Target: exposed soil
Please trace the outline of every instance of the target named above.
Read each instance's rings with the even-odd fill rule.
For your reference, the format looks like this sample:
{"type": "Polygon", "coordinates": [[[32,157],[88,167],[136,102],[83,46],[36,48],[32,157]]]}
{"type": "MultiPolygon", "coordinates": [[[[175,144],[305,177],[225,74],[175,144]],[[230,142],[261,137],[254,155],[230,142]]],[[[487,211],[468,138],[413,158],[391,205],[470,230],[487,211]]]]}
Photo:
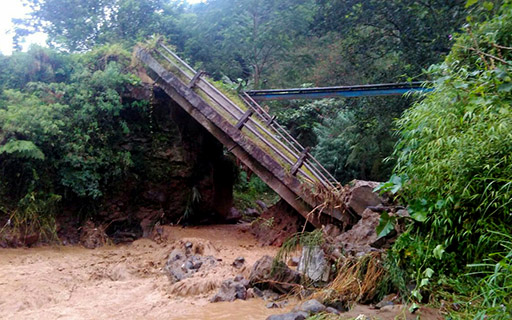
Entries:
{"type": "Polygon", "coordinates": [[[305,221],[291,206],[281,199],[274,205],[263,212],[259,219],[258,219],[251,224],[251,231],[258,240],[261,245],[271,245],[280,247],[287,238],[298,231],[304,225],[305,221]]]}
{"type": "MultiPolygon", "coordinates": [[[[209,299],[214,295],[222,281],[240,274],[247,276],[252,265],[263,255],[275,255],[278,248],[274,246],[261,246],[248,230],[247,225],[221,225],[188,228],[176,227],[163,227],[153,240],[141,239],[128,245],[106,246],[92,250],[77,246],[4,249],[0,250],[0,319],[198,319],[265,319],[268,315],[288,312],[294,306],[293,302],[281,309],[266,309],[263,299],[252,299],[245,301],[210,303],[209,299]],[[205,255],[214,256],[217,260],[215,267],[206,272],[199,272],[194,276],[172,284],[163,269],[170,251],[189,241],[205,255]],[[232,262],[239,256],[245,257],[245,266],[238,269],[232,266],[232,262]]],[[[401,313],[400,308],[385,313],[362,306],[358,306],[347,316],[354,317],[361,313],[383,319],[392,319],[401,313]]],[[[437,319],[437,317],[424,314],[421,319],[437,319]]]]}

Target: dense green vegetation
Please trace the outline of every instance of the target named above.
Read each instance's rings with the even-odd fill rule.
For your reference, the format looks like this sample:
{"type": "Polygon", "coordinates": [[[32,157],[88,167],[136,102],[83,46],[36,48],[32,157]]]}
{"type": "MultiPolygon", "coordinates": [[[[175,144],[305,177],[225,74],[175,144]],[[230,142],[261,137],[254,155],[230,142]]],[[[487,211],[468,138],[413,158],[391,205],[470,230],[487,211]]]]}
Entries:
{"type": "MultiPolygon", "coordinates": [[[[164,35],[195,68],[205,70],[217,80],[228,79],[247,88],[264,88],[341,85],[423,80],[422,72],[432,64],[440,62],[451,46],[450,36],[459,30],[467,14],[464,0],[395,1],[329,0],[272,1],[268,0],[213,0],[191,6],[180,1],[88,0],[26,0],[35,10],[30,19],[18,22],[18,38],[37,27],[49,34],[49,41],[52,46],[72,51],[84,51],[99,45],[119,42],[130,45],[155,33],[164,35]]],[[[393,163],[383,164],[383,160],[392,153],[394,142],[392,121],[412,103],[409,99],[372,99],[349,99],[341,102],[299,102],[273,103],[268,105],[304,144],[319,147],[314,151],[344,183],[356,177],[383,181],[389,176],[393,163]],[[322,152],[333,147],[350,151],[351,157],[342,151],[335,158],[322,152]],[[332,110],[343,114],[325,127],[324,119],[332,118],[332,110]],[[345,119],[353,119],[354,127],[344,130],[345,119]],[[319,138],[324,136],[336,136],[335,143],[319,138]]]]}
{"type": "Polygon", "coordinates": [[[3,82],[0,104],[0,168],[2,175],[0,182],[1,210],[9,213],[15,225],[27,225],[35,229],[41,228],[50,237],[56,206],[64,196],[68,200],[75,198],[94,200],[100,199],[107,189],[123,178],[124,173],[133,163],[129,153],[117,145],[130,130],[120,115],[123,109],[135,107],[129,103],[122,103],[121,93],[128,84],[136,84],[138,79],[127,71],[130,60],[130,54],[119,47],[101,47],[82,55],[69,55],[42,48],[33,48],[27,53],[16,53],[4,62],[2,70],[3,82]]]}
{"type": "MultiPolygon", "coordinates": [[[[404,113],[398,122],[400,138],[394,153],[398,160],[395,173],[400,179],[393,179],[402,185],[401,195],[410,206],[411,215],[416,222],[398,240],[393,250],[393,256],[400,267],[408,271],[408,275],[417,282],[416,298],[421,299],[421,290],[441,285],[453,285],[449,277],[468,272],[489,275],[476,286],[484,286],[480,293],[475,290],[473,298],[492,308],[493,312],[487,311],[487,316],[502,317],[504,312],[510,314],[512,307],[510,244],[512,216],[512,164],[511,160],[512,142],[512,77],[512,2],[506,0],[496,14],[479,23],[470,18],[465,31],[458,36],[450,54],[443,63],[430,68],[436,90],[404,113]],[[439,282],[435,285],[428,286],[432,271],[439,282]],[[477,262],[468,269],[467,265],[477,262]]],[[[489,12],[477,12],[478,16],[489,12]]]]}
{"type": "MultiPolygon", "coordinates": [[[[30,19],[17,21],[16,49],[26,34],[38,29],[47,32],[51,49],[37,48],[0,57],[0,213],[51,234],[54,227],[54,212],[61,201],[101,204],[112,189],[125,178],[128,168],[139,167],[136,179],[141,179],[151,171],[117,143],[134,130],[152,132],[149,104],[122,99],[125,87],[139,83],[130,66],[130,49],[136,43],[154,34],[164,35],[195,68],[207,71],[215,79],[240,88],[265,88],[362,84],[430,79],[436,91],[425,96],[274,102],[264,104],[303,144],[312,146],[315,154],[343,183],[354,178],[390,181],[384,187],[396,193],[398,198],[409,205],[410,219],[407,228],[390,251],[387,263],[394,285],[413,301],[457,303],[452,316],[463,318],[509,318],[512,311],[511,273],[512,149],[512,4],[510,0],[280,0],[212,0],[193,5],[181,1],[147,0],[25,0],[34,10],[30,19]],[[128,124],[124,112],[136,110],[139,122],[128,124]]],[[[261,181],[241,179],[235,190],[241,207],[265,191],[261,181]]]]}

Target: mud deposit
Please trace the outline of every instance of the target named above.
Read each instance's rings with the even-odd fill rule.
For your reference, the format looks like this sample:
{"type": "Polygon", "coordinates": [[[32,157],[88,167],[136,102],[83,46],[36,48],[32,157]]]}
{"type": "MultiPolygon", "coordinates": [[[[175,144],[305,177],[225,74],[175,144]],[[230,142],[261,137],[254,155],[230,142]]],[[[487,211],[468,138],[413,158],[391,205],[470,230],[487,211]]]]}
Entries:
{"type": "Polygon", "coordinates": [[[138,240],[129,245],[108,246],[92,250],[79,247],[67,247],[16,249],[0,249],[0,319],[213,319],[264,319],[271,314],[287,312],[287,309],[266,309],[264,300],[254,299],[243,301],[211,303],[207,300],[212,297],[223,280],[242,274],[248,274],[253,263],[262,256],[275,254],[277,247],[260,247],[244,226],[233,225],[192,228],[166,227],[155,241],[144,239],[138,240]],[[202,248],[205,255],[211,255],[218,259],[216,266],[207,273],[201,273],[173,284],[162,270],[171,251],[184,241],[189,241],[202,248]],[[246,258],[245,267],[237,269],[230,264],[239,256],[246,258]]]}

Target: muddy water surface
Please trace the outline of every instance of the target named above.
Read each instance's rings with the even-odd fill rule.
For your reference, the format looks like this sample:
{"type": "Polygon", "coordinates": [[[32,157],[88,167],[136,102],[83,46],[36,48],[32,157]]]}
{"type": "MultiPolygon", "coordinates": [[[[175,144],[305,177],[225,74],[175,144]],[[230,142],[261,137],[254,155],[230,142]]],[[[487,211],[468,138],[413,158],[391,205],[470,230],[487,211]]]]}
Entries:
{"type": "Polygon", "coordinates": [[[92,250],[76,247],[51,247],[20,249],[0,249],[0,319],[213,319],[264,319],[271,314],[284,312],[286,310],[266,309],[264,300],[254,299],[229,303],[209,303],[209,298],[215,294],[221,282],[238,274],[248,275],[250,266],[264,254],[275,255],[276,247],[260,247],[243,226],[230,225],[195,228],[166,227],[156,240],[141,239],[129,245],[107,246],[92,250]],[[203,247],[205,255],[211,255],[219,259],[217,267],[201,277],[186,279],[173,285],[162,271],[169,252],[184,241],[190,241],[203,247]],[[246,268],[236,269],[230,263],[240,255],[246,259],[246,268]]]}
{"type": "MultiPolygon", "coordinates": [[[[91,250],[80,247],[51,247],[20,249],[0,249],[0,319],[124,319],[229,320],[245,319],[250,320],[266,319],[268,315],[288,312],[296,302],[292,301],[288,307],[283,309],[266,309],[264,300],[254,299],[243,301],[210,303],[209,299],[215,294],[222,281],[241,274],[247,277],[254,262],[264,255],[275,255],[277,247],[261,247],[242,225],[226,225],[195,228],[165,227],[154,240],[142,239],[129,245],[109,246],[91,250]],[[193,277],[172,284],[162,270],[170,251],[188,241],[201,248],[202,254],[217,257],[217,264],[206,272],[199,272],[193,277]],[[242,255],[246,260],[245,268],[237,269],[230,265],[235,258],[242,255]]],[[[381,320],[404,319],[416,319],[420,315],[423,320],[443,319],[438,311],[424,308],[415,314],[409,314],[403,306],[395,306],[388,310],[375,310],[367,306],[357,306],[340,319],[352,319],[362,314],[381,320]]]]}

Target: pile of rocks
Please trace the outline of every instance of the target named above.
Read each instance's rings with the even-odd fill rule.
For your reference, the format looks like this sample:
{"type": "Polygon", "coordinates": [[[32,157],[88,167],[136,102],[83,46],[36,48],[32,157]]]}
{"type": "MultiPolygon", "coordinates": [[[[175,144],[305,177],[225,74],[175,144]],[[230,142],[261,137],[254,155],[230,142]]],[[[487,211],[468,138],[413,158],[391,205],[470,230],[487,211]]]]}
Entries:
{"type": "MultiPolygon", "coordinates": [[[[234,279],[224,280],[217,294],[209,301],[213,302],[226,301],[233,301],[239,298],[243,300],[254,297],[259,297],[272,302],[278,300],[281,294],[289,292],[292,288],[300,282],[300,274],[283,264],[278,265],[277,267],[273,265],[273,259],[269,256],[264,256],[257,261],[253,266],[250,273],[249,279],[245,279],[242,275],[236,276],[234,279]]],[[[239,256],[232,264],[235,268],[240,265],[242,259],[239,256]]],[[[281,307],[282,305],[269,304],[268,307],[281,307]]]]}
{"type": "Polygon", "coordinates": [[[195,254],[193,251],[193,245],[190,241],[184,244],[183,248],[175,248],[169,255],[167,261],[164,267],[164,270],[172,284],[184,279],[190,277],[202,268],[215,266],[217,259],[212,256],[203,256],[199,254],[195,254]]]}

